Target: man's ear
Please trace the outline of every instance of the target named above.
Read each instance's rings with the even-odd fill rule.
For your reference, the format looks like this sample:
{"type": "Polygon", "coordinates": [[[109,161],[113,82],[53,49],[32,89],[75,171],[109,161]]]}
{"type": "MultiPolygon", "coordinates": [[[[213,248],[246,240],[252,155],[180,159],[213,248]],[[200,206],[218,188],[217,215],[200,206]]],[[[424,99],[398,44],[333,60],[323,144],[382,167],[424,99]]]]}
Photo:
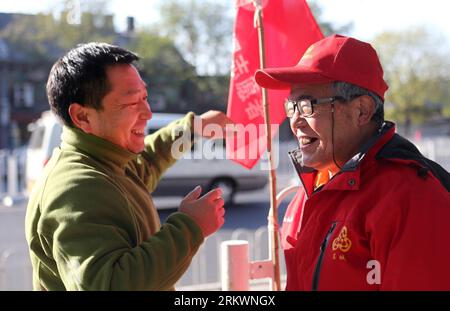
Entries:
{"type": "Polygon", "coordinates": [[[72,103],[69,107],[68,111],[74,125],[78,128],[82,130],[86,133],[90,133],[92,132],[92,128],[89,117],[89,110],[88,108],[77,103],[72,103]]]}
{"type": "Polygon", "coordinates": [[[358,109],[358,113],[357,120],[358,125],[361,126],[368,124],[371,120],[371,119],[375,112],[376,106],[374,99],[367,95],[362,95],[356,99],[358,103],[357,105],[358,109]]]}

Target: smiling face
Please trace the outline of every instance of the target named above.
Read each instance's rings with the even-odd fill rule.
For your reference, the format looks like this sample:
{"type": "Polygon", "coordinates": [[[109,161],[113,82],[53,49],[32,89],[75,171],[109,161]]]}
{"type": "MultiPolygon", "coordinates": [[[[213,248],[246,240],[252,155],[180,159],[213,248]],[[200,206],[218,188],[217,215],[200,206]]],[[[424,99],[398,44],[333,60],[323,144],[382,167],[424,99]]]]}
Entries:
{"type": "Polygon", "coordinates": [[[102,101],[102,109],[96,111],[94,108],[86,107],[89,112],[89,127],[83,130],[88,133],[98,136],[134,153],[138,153],[144,150],[145,125],[152,115],[147,99],[147,93],[146,86],[135,67],[129,64],[119,64],[110,66],[106,69],[110,90],[102,101]]]}
{"type": "MultiPolygon", "coordinates": [[[[327,103],[314,106],[314,114],[309,117],[301,117],[297,110],[290,120],[291,129],[298,140],[302,154],[303,165],[309,167],[319,170],[329,170],[334,171],[338,169],[333,160],[333,143],[334,145],[334,156],[337,163],[342,166],[358,151],[361,141],[361,133],[359,129],[356,110],[353,110],[353,101],[349,102],[334,101],[334,114],[332,111],[332,103],[327,103]],[[334,134],[332,130],[333,124],[333,113],[334,115],[334,134]]],[[[332,84],[316,84],[310,85],[292,86],[290,99],[297,99],[302,96],[308,96],[318,99],[338,95],[333,89],[332,84]]]]}

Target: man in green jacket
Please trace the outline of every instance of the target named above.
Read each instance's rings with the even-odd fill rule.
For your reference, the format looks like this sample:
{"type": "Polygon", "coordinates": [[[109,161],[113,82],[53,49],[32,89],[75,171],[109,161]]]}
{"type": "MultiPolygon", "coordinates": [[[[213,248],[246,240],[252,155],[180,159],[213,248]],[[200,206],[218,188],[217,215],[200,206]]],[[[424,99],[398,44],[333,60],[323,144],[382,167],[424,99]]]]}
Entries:
{"type": "MultiPolygon", "coordinates": [[[[222,112],[210,111],[198,117],[192,113],[149,136],[144,137],[144,129],[152,114],[147,99],[146,87],[133,63],[139,59],[135,54],[119,47],[103,43],[89,43],[76,47],[56,62],[50,73],[47,85],[47,93],[51,109],[64,123],[61,146],[54,153],[30,196],[26,218],[26,236],[30,250],[33,273],[33,288],[39,290],[172,290],[175,284],[186,270],[204,238],[218,230],[224,222],[224,212],[220,189],[214,189],[200,198],[201,190],[198,186],[182,200],[178,212],[173,213],[162,226],[150,195],[164,171],[176,161],[172,147],[176,141],[186,136],[181,133],[202,133],[202,127],[194,127],[194,119],[204,127],[214,123],[223,127],[230,122],[222,112]]],[[[182,146],[182,150],[190,150],[191,134],[182,146]]]]}

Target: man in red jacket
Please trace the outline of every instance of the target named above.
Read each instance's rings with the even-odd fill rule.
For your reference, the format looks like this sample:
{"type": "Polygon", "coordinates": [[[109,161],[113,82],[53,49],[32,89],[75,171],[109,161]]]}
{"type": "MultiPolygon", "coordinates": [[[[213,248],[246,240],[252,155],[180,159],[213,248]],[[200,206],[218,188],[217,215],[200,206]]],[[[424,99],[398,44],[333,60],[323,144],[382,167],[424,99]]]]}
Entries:
{"type": "Polygon", "coordinates": [[[273,89],[289,88],[291,92],[285,106],[292,130],[301,146],[290,154],[303,185],[287,209],[281,231],[287,269],[287,290],[450,290],[450,174],[441,167],[423,156],[412,143],[395,133],[395,124],[384,120],[383,101],[388,86],[383,79],[383,71],[376,52],[369,44],[352,38],[336,35],[322,39],[309,47],[296,67],[272,68],[257,71],[254,77],[260,86],[273,89]]]}

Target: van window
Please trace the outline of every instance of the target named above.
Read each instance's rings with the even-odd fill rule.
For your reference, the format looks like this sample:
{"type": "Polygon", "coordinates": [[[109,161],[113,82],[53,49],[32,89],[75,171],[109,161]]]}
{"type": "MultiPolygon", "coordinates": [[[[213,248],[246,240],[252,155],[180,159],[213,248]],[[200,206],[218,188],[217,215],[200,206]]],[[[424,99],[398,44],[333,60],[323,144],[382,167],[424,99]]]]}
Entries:
{"type": "Polygon", "coordinates": [[[36,126],[31,135],[29,143],[29,148],[32,149],[38,149],[42,147],[44,137],[45,127],[43,126],[36,126]]]}
{"type": "MultiPolygon", "coordinates": [[[[51,153],[53,150],[53,149],[59,146],[61,142],[62,126],[58,124],[54,126],[52,131],[51,134],[49,145],[51,153]]],[[[51,154],[50,152],[49,157],[51,154]]]]}

